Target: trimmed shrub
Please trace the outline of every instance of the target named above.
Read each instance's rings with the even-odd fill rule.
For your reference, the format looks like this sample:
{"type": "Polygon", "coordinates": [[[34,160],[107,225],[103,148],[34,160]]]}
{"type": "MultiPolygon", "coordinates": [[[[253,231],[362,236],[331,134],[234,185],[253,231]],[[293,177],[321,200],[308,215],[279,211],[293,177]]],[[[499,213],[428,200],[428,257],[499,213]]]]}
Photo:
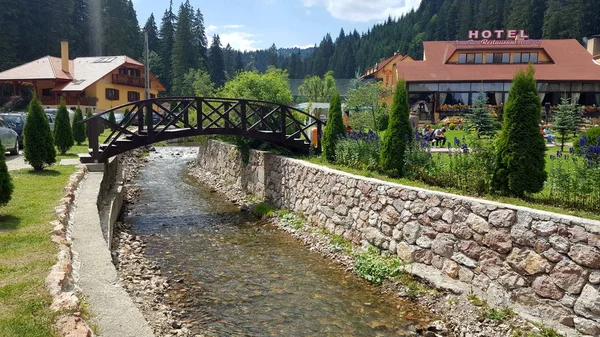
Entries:
{"type": "Polygon", "coordinates": [[[0,141],[0,205],[6,205],[10,201],[14,187],[5,160],[5,154],[6,150],[0,141]]]}
{"type": "Polygon", "coordinates": [[[53,133],[55,145],[63,156],[74,144],[73,135],[69,119],[69,116],[64,100],[61,100],[61,103],[58,109],[55,121],[54,134],[53,133]]]}
{"type": "Polygon", "coordinates": [[[110,111],[108,118],[108,121],[111,123],[116,124],[116,119],[114,113],[114,111],[110,111]]]}
{"type": "Polygon", "coordinates": [[[33,96],[28,108],[28,113],[24,129],[24,148],[23,152],[25,160],[37,171],[43,169],[45,165],[50,165],[56,162],[56,151],[52,134],[47,117],[37,97],[33,96]]]}
{"type": "Polygon", "coordinates": [[[331,162],[335,161],[335,148],[339,137],[344,135],[346,130],[345,129],[342,118],[341,104],[341,100],[339,92],[335,92],[330,101],[330,107],[328,115],[328,120],[324,130],[322,145],[323,145],[323,151],[327,161],[331,162]]]}
{"type": "Polygon", "coordinates": [[[75,112],[73,120],[72,128],[73,134],[73,138],[77,145],[81,145],[86,139],[86,125],[82,124],[78,124],[79,121],[83,120],[83,115],[81,110],[79,106],[78,106],[75,112]]]}
{"type": "Polygon", "coordinates": [[[542,190],[547,176],[545,169],[545,153],[546,149],[545,140],[539,130],[539,123],[541,119],[541,106],[534,74],[534,68],[530,65],[526,71],[519,70],[515,76],[504,111],[504,122],[500,138],[498,142],[496,160],[497,165],[492,180],[492,189],[506,195],[521,197],[526,193],[535,193],[542,190]]]}
{"type": "Polygon", "coordinates": [[[412,141],[412,127],[409,119],[410,115],[410,108],[408,102],[408,95],[406,89],[406,81],[400,80],[397,84],[390,113],[388,128],[386,134],[382,142],[380,158],[382,170],[386,171],[392,176],[398,176],[402,175],[405,161],[405,155],[407,147],[412,141]]]}

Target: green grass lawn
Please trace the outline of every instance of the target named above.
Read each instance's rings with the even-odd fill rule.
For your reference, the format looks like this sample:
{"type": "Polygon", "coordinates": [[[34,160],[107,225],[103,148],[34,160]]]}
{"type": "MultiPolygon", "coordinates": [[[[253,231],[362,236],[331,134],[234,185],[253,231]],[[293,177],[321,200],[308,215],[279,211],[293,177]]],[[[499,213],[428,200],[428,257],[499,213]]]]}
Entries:
{"type": "Polygon", "coordinates": [[[56,263],[57,246],[49,240],[52,228],[47,223],[56,219],[54,209],[63,193],[63,187],[67,184],[69,177],[75,170],[75,166],[53,166],[40,172],[29,170],[10,171],[15,187],[11,201],[5,206],[0,206],[0,336],[7,337],[54,336],[52,327],[55,317],[49,308],[51,299],[44,285],[44,281],[49,272],[49,268],[56,263]]]}
{"type": "MultiPolygon", "coordinates": [[[[63,155],[62,155],[57,151],[56,163],[60,163],[60,159],[78,159],[80,154],[88,154],[88,142],[87,140],[80,145],[76,145],[76,144],[63,155]]],[[[110,135],[111,130],[106,129],[101,135],[100,134],[99,143],[102,144],[106,138],[110,135]]]]}

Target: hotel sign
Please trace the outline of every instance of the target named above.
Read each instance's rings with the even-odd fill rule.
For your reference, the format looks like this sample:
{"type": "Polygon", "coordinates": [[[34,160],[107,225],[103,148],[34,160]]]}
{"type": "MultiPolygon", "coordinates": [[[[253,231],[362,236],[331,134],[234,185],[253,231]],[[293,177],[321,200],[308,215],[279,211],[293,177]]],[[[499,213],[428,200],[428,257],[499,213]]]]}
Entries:
{"type": "Polygon", "coordinates": [[[524,30],[469,30],[468,35],[468,41],[455,41],[454,44],[461,45],[537,45],[541,44],[541,40],[529,40],[529,35],[526,34],[524,30]]]}

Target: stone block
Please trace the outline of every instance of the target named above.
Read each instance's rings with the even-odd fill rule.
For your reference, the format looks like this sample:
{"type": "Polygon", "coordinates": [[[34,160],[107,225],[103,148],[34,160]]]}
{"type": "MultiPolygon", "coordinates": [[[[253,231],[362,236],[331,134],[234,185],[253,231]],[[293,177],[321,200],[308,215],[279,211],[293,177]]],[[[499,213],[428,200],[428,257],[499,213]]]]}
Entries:
{"type": "Polygon", "coordinates": [[[469,269],[468,268],[460,267],[458,272],[458,276],[459,280],[463,282],[470,283],[472,282],[474,277],[474,273],[469,269]]]}
{"type": "Polygon", "coordinates": [[[426,214],[432,219],[437,220],[441,218],[443,214],[443,211],[438,207],[433,207],[428,210],[426,214]]]}
{"type": "Polygon", "coordinates": [[[446,221],[447,223],[452,224],[454,221],[454,214],[452,210],[448,209],[446,209],[443,214],[442,216],[442,220],[446,221]]]}
{"type": "Polygon", "coordinates": [[[532,288],[535,293],[539,296],[543,298],[547,298],[555,300],[561,299],[564,294],[562,290],[556,286],[549,276],[543,275],[538,277],[533,281],[532,288]]]}
{"type": "Polygon", "coordinates": [[[597,288],[591,285],[587,284],[583,289],[581,294],[575,304],[574,309],[577,314],[586,318],[591,319],[597,322],[600,322],[600,294],[597,288]]]}
{"type": "Polygon", "coordinates": [[[568,253],[570,248],[570,244],[569,240],[562,236],[558,235],[554,235],[550,236],[549,241],[552,246],[557,252],[562,253],[568,253]]]}
{"type": "Polygon", "coordinates": [[[451,231],[451,225],[443,221],[435,221],[430,223],[431,227],[437,232],[442,233],[450,233],[451,231]]]}
{"type": "Polygon", "coordinates": [[[552,248],[551,248],[540,254],[543,256],[551,262],[555,262],[554,263],[561,261],[565,257],[552,248]]]}
{"type": "Polygon", "coordinates": [[[458,238],[467,240],[472,238],[473,234],[472,230],[466,224],[461,222],[458,222],[451,225],[451,232],[458,238]]]}
{"type": "Polygon", "coordinates": [[[510,252],[512,248],[512,241],[510,237],[510,234],[502,231],[494,230],[484,235],[483,243],[487,246],[503,254],[510,252]]]}
{"type": "Polygon", "coordinates": [[[432,241],[429,237],[425,235],[421,235],[416,241],[416,243],[419,247],[423,248],[428,249],[431,247],[432,241]]]}
{"type": "Polygon", "coordinates": [[[511,234],[511,240],[516,244],[527,247],[533,247],[536,240],[536,234],[529,230],[525,227],[519,226],[515,226],[511,228],[510,236],[511,234]]]}
{"type": "Polygon", "coordinates": [[[577,331],[586,335],[593,336],[599,336],[600,334],[600,324],[594,321],[579,317],[574,317],[574,322],[575,328],[577,331]]]}
{"type": "Polygon", "coordinates": [[[571,259],[580,265],[590,268],[596,269],[600,269],[600,252],[595,248],[580,244],[574,244],[571,248],[568,254],[571,259]]]}
{"type": "Polygon", "coordinates": [[[595,285],[600,284],[600,271],[592,271],[589,275],[588,281],[592,284],[595,285]]]}
{"type": "Polygon", "coordinates": [[[480,234],[485,234],[489,232],[490,231],[490,227],[487,221],[481,217],[475,214],[471,213],[472,214],[469,214],[465,221],[467,225],[476,232],[480,234]]]}
{"type": "Polygon", "coordinates": [[[363,237],[370,243],[376,246],[380,246],[383,242],[387,241],[387,237],[383,234],[377,229],[372,227],[369,227],[361,229],[362,234],[363,232],[363,237]]]}
{"type": "Polygon", "coordinates": [[[587,281],[588,272],[580,266],[565,259],[558,263],[555,266],[550,274],[552,281],[560,288],[564,290],[568,294],[577,294],[581,293],[583,287],[587,281]]]}
{"type": "Polygon", "coordinates": [[[414,261],[413,256],[413,252],[417,249],[413,246],[409,245],[404,242],[399,242],[397,245],[396,250],[397,256],[403,261],[408,262],[412,262],[414,261]]]}
{"type": "Polygon", "coordinates": [[[498,210],[491,212],[488,216],[488,220],[491,225],[497,227],[505,227],[507,228],[512,226],[514,222],[516,217],[515,215],[515,211],[506,209],[502,210],[498,210]]]}
{"type": "Polygon", "coordinates": [[[461,253],[456,252],[452,255],[451,259],[456,262],[460,264],[468,267],[473,268],[477,267],[477,262],[468,257],[461,253]]]}
{"type": "Polygon", "coordinates": [[[558,228],[557,224],[555,222],[551,221],[534,221],[532,224],[531,228],[534,233],[540,236],[544,236],[545,237],[550,236],[556,232],[558,228]]]}
{"type": "Polygon", "coordinates": [[[480,259],[480,255],[482,251],[482,248],[478,244],[473,241],[468,241],[464,240],[459,242],[458,247],[459,251],[467,256],[472,259],[476,260],[476,261],[480,259]]]}
{"type": "Polygon", "coordinates": [[[399,222],[400,217],[400,213],[398,213],[396,209],[392,206],[388,205],[382,212],[381,217],[382,215],[382,220],[383,222],[388,224],[395,225],[399,222]]]}
{"type": "Polygon", "coordinates": [[[459,269],[459,265],[455,262],[451,260],[447,259],[445,259],[443,264],[442,271],[443,272],[449,276],[453,278],[457,278],[458,276],[459,269]]]}
{"type": "Polygon", "coordinates": [[[493,280],[497,279],[504,270],[502,257],[497,253],[493,251],[485,249],[481,252],[479,262],[479,269],[489,277],[493,280]]]}
{"type": "Polygon", "coordinates": [[[589,235],[586,231],[584,227],[578,226],[574,226],[568,229],[567,228],[568,237],[571,242],[576,243],[582,242],[583,243],[587,243],[589,235]]]}
{"type": "Polygon", "coordinates": [[[453,255],[454,251],[454,247],[455,241],[453,236],[449,234],[440,234],[433,240],[431,248],[433,252],[439,255],[444,257],[449,258],[453,255]]]}
{"type": "Polygon", "coordinates": [[[414,244],[419,236],[420,236],[421,231],[419,223],[415,222],[416,221],[412,221],[407,223],[406,223],[403,228],[403,238],[406,242],[410,244],[414,244]]]}

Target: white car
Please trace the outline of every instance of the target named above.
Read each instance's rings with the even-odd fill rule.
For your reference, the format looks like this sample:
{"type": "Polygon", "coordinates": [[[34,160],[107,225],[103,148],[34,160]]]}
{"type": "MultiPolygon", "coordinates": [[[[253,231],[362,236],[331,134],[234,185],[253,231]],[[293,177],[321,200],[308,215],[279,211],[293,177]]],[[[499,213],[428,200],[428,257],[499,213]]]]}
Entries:
{"type": "Polygon", "coordinates": [[[13,130],[7,126],[2,118],[0,118],[0,140],[7,151],[9,151],[11,155],[17,155],[19,152],[18,134],[13,130]]]}

